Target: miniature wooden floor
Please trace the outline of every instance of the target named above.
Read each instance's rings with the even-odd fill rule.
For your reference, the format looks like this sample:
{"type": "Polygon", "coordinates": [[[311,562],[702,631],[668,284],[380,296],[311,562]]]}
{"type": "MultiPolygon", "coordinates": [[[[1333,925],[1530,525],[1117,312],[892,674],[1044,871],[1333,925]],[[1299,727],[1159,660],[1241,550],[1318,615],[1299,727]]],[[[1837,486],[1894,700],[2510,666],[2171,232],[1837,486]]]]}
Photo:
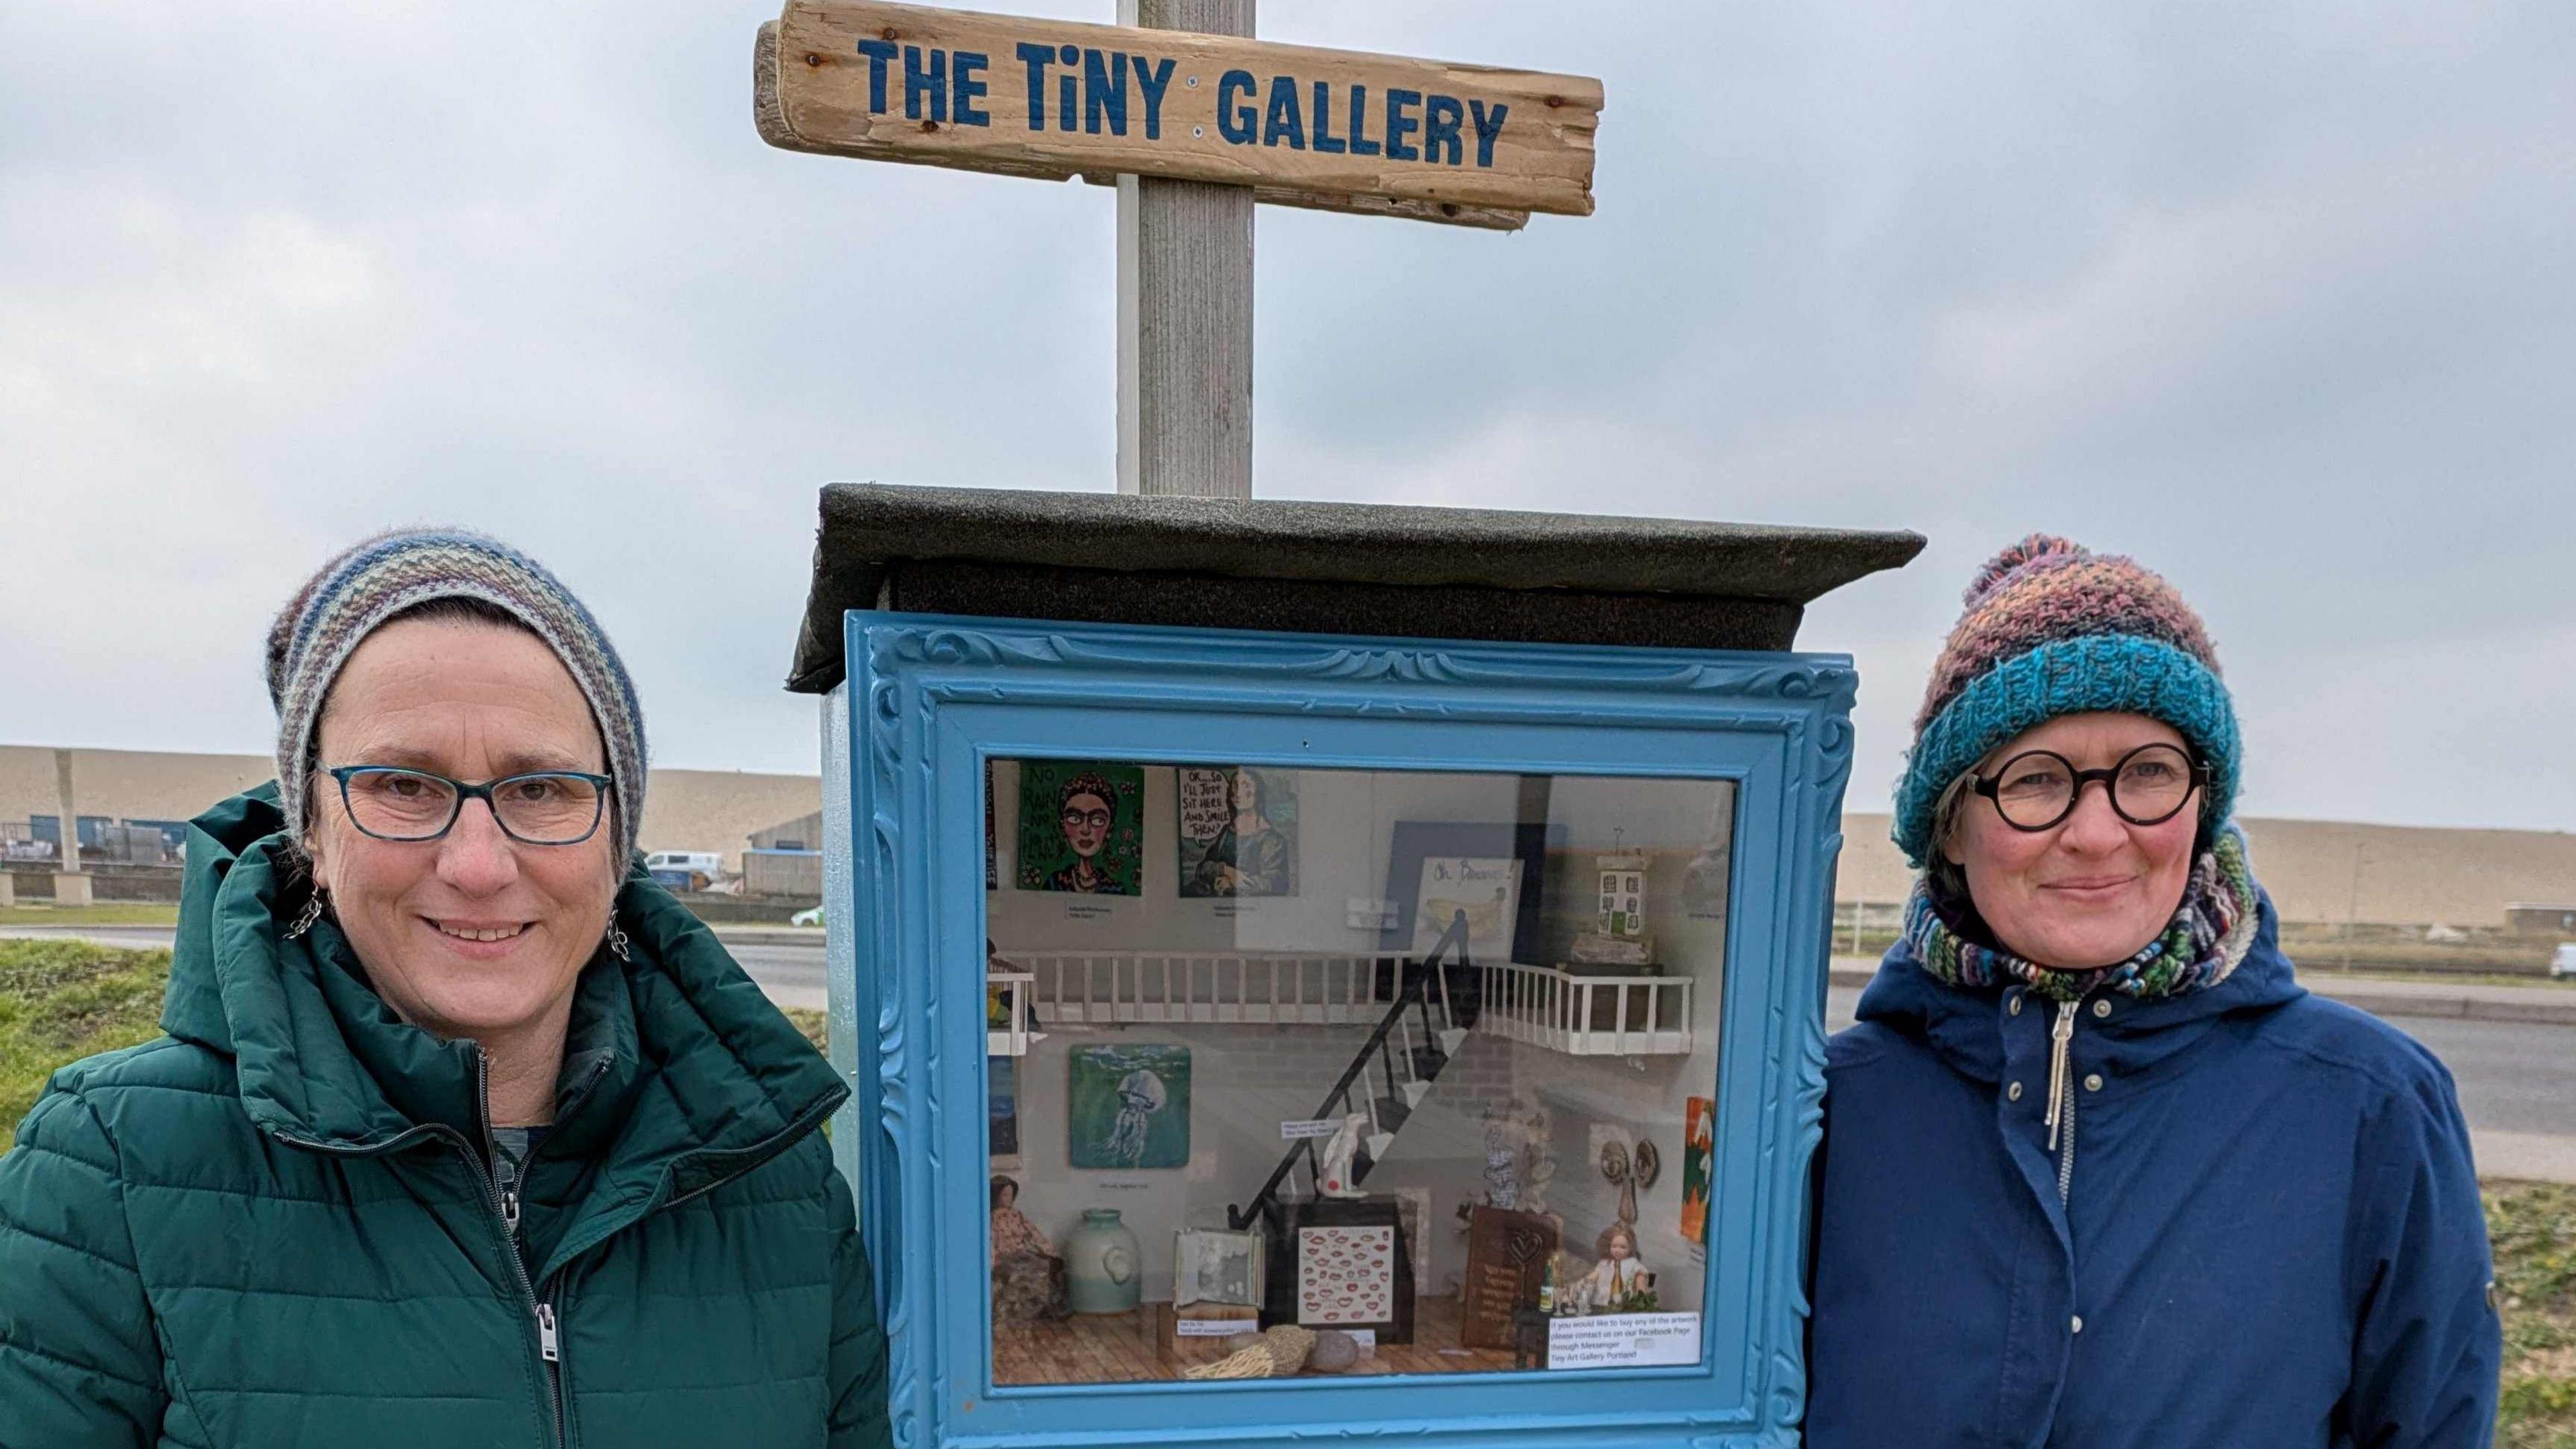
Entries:
{"type": "MultiPolygon", "coordinates": [[[[1001,1385],[1064,1384],[1177,1380],[1191,1364],[1224,1356],[1204,1349],[1205,1358],[1178,1360],[1162,1352],[1164,1305],[1148,1304],[1133,1312],[1114,1315],[1076,1315],[1065,1321],[996,1329],[994,1348],[994,1381],[1001,1385]]],[[[1461,1348],[1458,1343],[1459,1307],[1455,1298],[1418,1298],[1413,1343],[1402,1345],[1380,1343],[1372,1355],[1364,1354],[1351,1374],[1447,1374],[1513,1370],[1515,1356],[1507,1350],[1461,1348]]]]}

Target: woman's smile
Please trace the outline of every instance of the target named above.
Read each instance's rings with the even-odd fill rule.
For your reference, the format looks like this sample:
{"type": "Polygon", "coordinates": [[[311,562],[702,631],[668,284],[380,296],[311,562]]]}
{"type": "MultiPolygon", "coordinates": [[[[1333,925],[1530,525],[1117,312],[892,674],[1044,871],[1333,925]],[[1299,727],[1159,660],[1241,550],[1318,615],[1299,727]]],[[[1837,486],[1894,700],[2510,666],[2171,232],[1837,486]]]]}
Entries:
{"type": "Polygon", "coordinates": [[[2077,877],[2042,884],[2041,890],[2052,892],[2072,903],[2080,905],[2107,903],[2115,900],[2136,882],[2136,875],[2077,877]]]}
{"type": "Polygon", "coordinates": [[[502,922],[456,918],[421,917],[422,921],[437,933],[446,948],[470,960],[487,961],[502,959],[512,953],[537,923],[525,920],[502,922]]]}

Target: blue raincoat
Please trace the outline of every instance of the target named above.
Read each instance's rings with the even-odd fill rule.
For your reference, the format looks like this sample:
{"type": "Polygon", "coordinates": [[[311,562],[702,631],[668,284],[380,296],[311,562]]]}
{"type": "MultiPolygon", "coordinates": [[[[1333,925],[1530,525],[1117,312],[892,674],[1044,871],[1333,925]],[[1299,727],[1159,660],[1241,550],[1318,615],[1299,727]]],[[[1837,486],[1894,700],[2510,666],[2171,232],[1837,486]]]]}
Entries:
{"type": "Polygon", "coordinates": [[[2064,1449],[2317,1449],[2483,1446],[2491,1440],[2501,1351],[2486,1231],[2465,1127],[2446,1068],[2400,1031],[2297,986],[2268,899],[2248,958],[2220,985],[2160,1003],[2099,995],[2065,1009],[2022,988],[1964,991],[1931,978],[1900,941],[1862,997],[1856,1026],[1832,1038],[1818,1185],[1807,1444],[1813,1449],[2060,1446],[2064,1449]],[[2059,1033],[2066,1037],[2053,1151],[2050,1090],[2059,1033]]]}

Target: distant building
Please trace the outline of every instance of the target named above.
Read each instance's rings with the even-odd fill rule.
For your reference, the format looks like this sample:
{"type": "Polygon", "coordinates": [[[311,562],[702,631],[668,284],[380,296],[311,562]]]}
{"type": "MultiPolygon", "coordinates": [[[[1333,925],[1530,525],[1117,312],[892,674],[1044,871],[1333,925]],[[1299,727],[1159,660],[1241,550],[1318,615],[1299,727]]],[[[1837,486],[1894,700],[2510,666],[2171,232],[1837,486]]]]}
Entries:
{"type": "MultiPolygon", "coordinates": [[[[72,754],[75,802],[84,860],[111,858],[103,852],[110,830],[152,830],[171,842],[173,855],[185,837],[184,822],[221,800],[273,777],[275,764],[267,755],[225,755],[74,748],[72,754]]],[[[744,838],[763,825],[819,809],[820,785],[815,776],[656,768],[651,771],[638,846],[644,850],[712,851],[723,855],[727,872],[738,871],[744,838]]],[[[0,842],[17,838],[30,858],[58,853],[60,804],[54,747],[0,745],[0,842]]],[[[0,855],[19,860],[21,852],[0,843],[0,855]]]]}
{"type": "Polygon", "coordinates": [[[823,820],[821,812],[817,811],[752,833],[749,839],[750,847],[761,850],[818,851],[822,844],[823,820]]]}
{"type": "Polygon", "coordinates": [[[2513,903],[2506,908],[2507,927],[2517,934],[2576,938],[2576,904],[2547,904],[2513,903]]]}
{"type": "MultiPolygon", "coordinates": [[[[2285,921],[2504,927],[2576,939],[2561,922],[2576,911],[2576,834],[2538,831],[2443,829],[2261,819],[2244,821],[2254,868],[2285,921]]],[[[743,874],[747,892],[785,897],[820,897],[821,789],[816,776],[654,769],[639,842],[642,849],[721,853],[727,874],[743,874]]],[[[110,845],[150,855],[149,833],[171,842],[185,839],[183,822],[222,799],[270,778],[275,768],[267,756],[74,749],[75,802],[84,862],[108,863],[110,845]]],[[[60,802],[52,747],[0,745],[0,853],[19,871],[38,872],[58,854],[60,802]]],[[[1911,875],[1888,840],[1888,817],[1853,811],[1844,818],[1837,898],[1894,908],[1911,886],[1911,875]]]]}
{"type": "Polygon", "coordinates": [[[822,894],[822,816],[820,810],[752,833],[742,857],[743,894],[747,898],[761,897],[819,901],[822,894]]]}

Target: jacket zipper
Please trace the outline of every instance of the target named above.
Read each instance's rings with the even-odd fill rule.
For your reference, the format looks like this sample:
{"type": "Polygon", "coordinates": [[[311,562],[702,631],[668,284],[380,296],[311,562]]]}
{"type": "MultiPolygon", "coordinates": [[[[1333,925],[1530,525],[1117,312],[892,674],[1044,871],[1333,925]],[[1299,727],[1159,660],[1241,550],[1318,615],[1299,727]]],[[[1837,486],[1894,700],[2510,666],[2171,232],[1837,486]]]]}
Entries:
{"type": "Polygon", "coordinates": [[[383,1156],[406,1148],[416,1140],[439,1139],[454,1147],[483,1187],[485,1196],[505,1225],[503,1246],[538,1326],[541,1356],[547,1364],[546,1385],[558,1445],[564,1444],[565,1427],[557,1380],[560,1346],[552,1309],[541,1300],[520,1259],[496,1185],[470,1143],[451,1128],[427,1125],[413,1127],[380,1143],[361,1145],[328,1142],[281,1131],[273,1133],[277,1141],[338,1157],[383,1156]]]}
{"type": "MultiPolygon", "coordinates": [[[[503,1193],[471,1143],[450,1127],[423,1124],[408,1129],[380,1143],[359,1146],[302,1137],[281,1131],[274,1133],[278,1141],[336,1156],[347,1157],[384,1155],[409,1146],[414,1140],[441,1139],[455,1147],[481,1186],[503,1230],[503,1246],[537,1330],[556,1445],[569,1446],[560,1382],[561,1343],[559,1314],[530,1278],[517,1246],[518,1195],[503,1193]]],[[[701,1196],[768,1161],[780,1144],[801,1136],[830,1112],[828,1108],[803,1114],[784,1129],[738,1154],[744,1164],[735,1172],[711,1180],[662,1204],[664,1210],[701,1196]]],[[[477,1049],[478,1117],[486,1154],[492,1150],[488,1106],[488,1062],[477,1049]]],[[[604,1064],[576,1096],[583,1095],[606,1073],[604,1064]]]]}
{"type": "Polygon", "coordinates": [[[483,1139],[485,1157],[478,1158],[466,1143],[456,1142],[469,1167],[481,1182],[503,1230],[503,1250],[530,1310],[537,1329],[542,1371],[556,1446],[568,1445],[560,1382],[560,1338],[555,1310],[530,1277],[518,1247],[519,1196],[514,1183],[512,1190],[502,1191],[485,1163],[495,1148],[490,1129],[488,1096],[489,1060],[478,1048],[476,1055],[478,1074],[478,1123],[483,1139]]]}
{"type": "Polygon", "coordinates": [[[2062,1207],[2069,1201],[2075,1151],[2075,1086],[2071,1070],[2071,1044],[2080,1002],[2059,1002],[2052,1034],[2049,1099],[2045,1122],[2048,1132],[2048,1150],[2058,1155],[2057,1184],[2062,1207]]]}

